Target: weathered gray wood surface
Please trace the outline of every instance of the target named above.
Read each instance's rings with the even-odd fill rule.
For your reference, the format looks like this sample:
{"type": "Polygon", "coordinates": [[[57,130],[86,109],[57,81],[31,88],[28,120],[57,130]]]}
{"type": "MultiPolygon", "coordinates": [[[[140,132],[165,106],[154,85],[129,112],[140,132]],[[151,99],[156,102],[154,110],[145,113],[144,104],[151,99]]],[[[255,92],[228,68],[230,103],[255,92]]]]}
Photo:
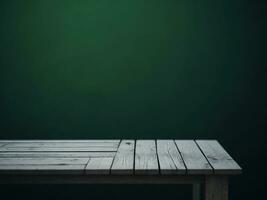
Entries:
{"type": "Polygon", "coordinates": [[[135,174],[159,174],[158,158],[157,157],[156,143],[155,140],[137,140],[136,142],[135,161],[135,174]]]}
{"type": "Polygon", "coordinates": [[[7,144],[5,143],[0,143],[0,147],[2,147],[7,144]]]}
{"type": "Polygon", "coordinates": [[[24,157],[29,158],[42,157],[53,157],[64,158],[64,157],[68,158],[72,158],[72,157],[76,158],[83,157],[87,158],[94,157],[114,157],[116,153],[117,152],[0,152],[0,158],[20,158],[24,157]]]}
{"type": "Polygon", "coordinates": [[[33,139],[31,140],[0,140],[1,141],[0,143],[23,143],[28,142],[33,143],[40,142],[57,143],[73,143],[77,142],[86,143],[114,143],[119,144],[120,140],[100,140],[102,139],[96,140],[45,140],[33,139]]]}
{"type": "Polygon", "coordinates": [[[52,143],[46,142],[34,142],[36,143],[30,142],[16,142],[12,143],[2,143],[5,144],[5,148],[83,148],[92,147],[90,148],[97,147],[109,148],[111,147],[115,148],[118,147],[118,143],[96,142],[72,142],[74,143],[68,142],[57,142],[59,143],[51,142],[52,143]]]}
{"type": "Polygon", "coordinates": [[[36,175],[43,174],[52,175],[52,174],[56,175],[60,175],[62,174],[67,175],[80,174],[84,174],[84,169],[86,165],[84,164],[39,164],[36,164],[32,165],[0,165],[0,175],[7,174],[8,174],[12,176],[16,174],[19,175],[36,175]]]}
{"type": "Polygon", "coordinates": [[[216,140],[196,140],[196,144],[197,143],[204,154],[213,168],[215,174],[236,174],[241,173],[241,168],[224,149],[216,140]]]}
{"type": "Polygon", "coordinates": [[[0,147],[0,152],[39,152],[74,152],[72,151],[81,152],[113,152],[117,151],[117,148],[115,147],[50,147],[52,148],[44,147],[20,147],[22,148],[14,147],[9,147],[3,146],[5,147],[0,147]]]}
{"type": "Polygon", "coordinates": [[[117,152],[115,156],[113,164],[111,169],[111,173],[114,174],[133,174],[134,172],[134,159],[135,141],[133,140],[122,140],[120,144],[117,152]]]}
{"type": "Polygon", "coordinates": [[[173,140],[157,140],[157,151],[159,160],[160,170],[161,174],[184,174],[186,173],[186,169],[182,158],[173,140]]]}
{"type": "Polygon", "coordinates": [[[93,157],[95,158],[90,158],[87,165],[86,166],[85,170],[86,174],[108,174],[110,173],[110,169],[113,161],[113,158],[109,157],[93,157]]]}
{"type": "Polygon", "coordinates": [[[14,165],[26,165],[47,164],[56,164],[60,165],[75,164],[85,164],[87,163],[89,159],[87,158],[50,158],[42,157],[39,157],[35,158],[1,158],[0,161],[0,165],[9,165],[7,166],[14,165]]]}
{"type": "Polygon", "coordinates": [[[175,141],[180,152],[185,163],[187,170],[188,174],[209,174],[213,173],[212,167],[210,165],[196,144],[195,141],[191,140],[177,140],[175,141]]]}
{"type": "Polygon", "coordinates": [[[187,176],[191,174],[195,175],[218,174],[227,175],[241,172],[241,168],[221,146],[217,141],[199,140],[125,140],[13,140],[0,140],[0,174],[71,174],[96,175],[100,174],[129,175],[148,175],[160,176],[174,175],[176,176],[184,174],[187,176]]]}

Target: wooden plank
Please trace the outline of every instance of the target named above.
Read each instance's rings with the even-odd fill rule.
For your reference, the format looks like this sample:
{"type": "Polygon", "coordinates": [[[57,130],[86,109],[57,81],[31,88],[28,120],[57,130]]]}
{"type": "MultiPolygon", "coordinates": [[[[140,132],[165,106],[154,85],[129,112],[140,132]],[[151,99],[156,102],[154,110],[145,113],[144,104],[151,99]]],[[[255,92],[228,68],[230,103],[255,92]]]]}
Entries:
{"type": "Polygon", "coordinates": [[[135,141],[133,140],[122,140],[120,144],[117,152],[115,156],[113,164],[111,169],[111,173],[114,174],[133,174],[134,160],[134,155],[135,141]]]}
{"type": "Polygon", "coordinates": [[[0,147],[2,147],[7,144],[5,143],[0,143],[0,147]]]}
{"type": "Polygon", "coordinates": [[[110,173],[110,169],[113,161],[113,158],[109,157],[103,157],[99,158],[90,158],[88,164],[86,165],[85,172],[87,174],[108,174],[110,173]]]}
{"type": "Polygon", "coordinates": [[[215,174],[237,174],[241,173],[242,169],[224,149],[216,140],[196,140],[196,142],[212,166],[215,174]]]}
{"type": "Polygon", "coordinates": [[[195,141],[191,140],[175,140],[177,147],[180,152],[186,166],[188,175],[189,174],[209,174],[213,173],[212,167],[210,165],[196,144],[195,141]]]}
{"type": "Polygon", "coordinates": [[[157,156],[156,149],[156,144],[154,140],[138,140],[136,141],[135,158],[135,174],[159,174],[159,169],[157,156]]]}
{"type": "Polygon", "coordinates": [[[160,168],[160,173],[163,174],[185,174],[186,170],[186,169],[181,156],[173,140],[157,140],[157,150],[160,168]]]}
{"type": "Polygon", "coordinates": [[[16,157],[14,158],[32,157],[32,158],[39,157],[52,157],[65,158],[63,157],[71,158],[76,157],[74,158],[84,157],[88,158],[93,157],[114,157],[116,152],[4,152],[0,152],[0,159],[3,158],[11,158],[16,157]]]}
{"type": "Polygon", "coordinates": [[[68,165],[81,164],[85,164],[87,163],[89,158],[0,158],[0,165],[42,165],[40,164],[49,165],[51,164],[56,165],[68,165]]]}
{"type": "Polygon", "coordinates": [[[31,148],[39,147],[42,148],[75,148],[80,147],[78,148],[85,147],[89,147],[91,148],[96,147],[111,148],[109,147],[117,148],[119,144],[115,143],[104,143],[96,142],[98,143],[86,142],[72,142],[74,143],[66,142],[57,142],[59,143],[51,142],[25,142],[21,143],[17,142],[13,142],[11,143],[6,143],[5,147],[8,148],[26,148],[24,147],[31,148]]]}
{"type": "Polygon", "coordinates": [[[81,147],[73,148],[75,147],[70,148],[50,147],[52,148],[40,147],[27,147],[15,148],[9,147],[11,148],[5,147],[0,147],[0,152],[113,152],[117,151],[117,148],[113,147],[81,147]]]}
{"type": "Polygon", "coordinates": [[[98,140],[74,140],[76,139],[72,140],[42,140],[36,139],[32,139],[30,140],[0,140],[0,143],[10,143],[14,142],[18,143],[31,142],[40,142],[57,143],[62,143],[60,142],[67,143],[65,142],[72,143],[76,142],[87,143],[115,143],[119,144],[120,140],[100,140],[102,139],[98,140]]]}
{"type": "Polygon", "coordinates": [[[19,174],[28,175],[35,174],[33,175],[48,174],[54,174],[58,175],[65,174],[84,174],[84,169],[86,165],[82,164],[83,165],[76,164],[78,165],[60,165],[62,164],[56,165],[57,164],[51,165],[42,164],[36,165],[19,165],[15,164],[17,165],[0,165],[0,174],[12,174],[10,175],[19,174]]]}
{"type": "Polygon", "coordinates": [[[228,178],[225,176],[217,176],[207,175],[205,181],[205,200],[228,200],[228,178]]]}

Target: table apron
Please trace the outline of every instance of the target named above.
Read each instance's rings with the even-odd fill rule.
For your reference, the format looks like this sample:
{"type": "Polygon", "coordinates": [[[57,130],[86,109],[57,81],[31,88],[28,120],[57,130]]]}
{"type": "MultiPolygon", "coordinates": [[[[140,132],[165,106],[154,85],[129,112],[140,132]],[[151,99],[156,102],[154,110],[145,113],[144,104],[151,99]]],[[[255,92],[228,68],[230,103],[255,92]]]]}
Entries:
{"type": "Polygon", "coordinates": [[[201,184],[205,182],[205,176],[199,175],[161,175],[157,176],[153,175],[149,176],[150,175],[85,175],[28,175],[0,175],[0,184],[190,184],[201,183],[201,184]]]}

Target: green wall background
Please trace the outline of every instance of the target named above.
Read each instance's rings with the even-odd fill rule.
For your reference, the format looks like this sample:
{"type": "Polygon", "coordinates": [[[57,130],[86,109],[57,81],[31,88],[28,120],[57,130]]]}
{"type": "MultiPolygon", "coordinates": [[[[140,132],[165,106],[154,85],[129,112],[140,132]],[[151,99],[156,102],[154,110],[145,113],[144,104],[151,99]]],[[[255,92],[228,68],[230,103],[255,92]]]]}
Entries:
{"type": "MultiPolygon", "coordinates": [[[[44,1],[32,0],[2,0],[0,4],[0,139],[45,138],[58,139],[97,138],[210,138],[218,139],[241,165],[244,169],[244,174],[231,180],[231,199],[250,199],[260,195],[264,190],[264,182],[258,179],[253,173],[264,169],[264,165],[259,166],[254,164],[259,158],[263,163],[266,159],[266,94],[265,89],[266,81],[265,74],[266,60],[265,56],[266,30],[266,2],[258,0],[133,0],[81,0],[77,1],[67,0],[48,0],[44,1]],[[256,187],[253,182],[261,182],[256,187]]],[[[118,192],[114,186],[35,186],[24,186],[16,189],[19,193],[12,193],[11,198],[25,197],[34,199],[36,194],[42,194],[43,198],[74,199],[77,193],[83,198],[97,198],[101,190],[101,198],[111,197],[121,199],[139,197],[131,193],[141,191],[147,198],[154,192],[153,198],[159,199],[165,197],[158,191],[162,188],[170,192],[173,197],[185,199],[190,197],[190,187],[156,186],[121,186],[118,192]]],[[[14,186],[5,186],[2,192],[9,194],[14,190],[14,186]]]]}

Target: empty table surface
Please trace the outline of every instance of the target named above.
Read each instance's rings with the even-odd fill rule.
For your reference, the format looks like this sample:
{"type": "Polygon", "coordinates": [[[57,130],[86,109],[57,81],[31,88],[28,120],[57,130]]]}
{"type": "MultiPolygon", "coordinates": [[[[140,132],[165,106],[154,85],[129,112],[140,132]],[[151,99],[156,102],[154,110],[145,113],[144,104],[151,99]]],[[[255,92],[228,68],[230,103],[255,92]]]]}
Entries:
{"type": "Polygon", "coordinates": [[[238,174],[242,172],[239,166],[225,150],[216,140],[0,140],[0,174],[4,175],[15,174],[31,175],[36,174],[51,174],[62,175],[75,174],[87,176],[92,175],[179,175],[183,174],[196,175],[218,174],[223,175],[238,174]]]}

